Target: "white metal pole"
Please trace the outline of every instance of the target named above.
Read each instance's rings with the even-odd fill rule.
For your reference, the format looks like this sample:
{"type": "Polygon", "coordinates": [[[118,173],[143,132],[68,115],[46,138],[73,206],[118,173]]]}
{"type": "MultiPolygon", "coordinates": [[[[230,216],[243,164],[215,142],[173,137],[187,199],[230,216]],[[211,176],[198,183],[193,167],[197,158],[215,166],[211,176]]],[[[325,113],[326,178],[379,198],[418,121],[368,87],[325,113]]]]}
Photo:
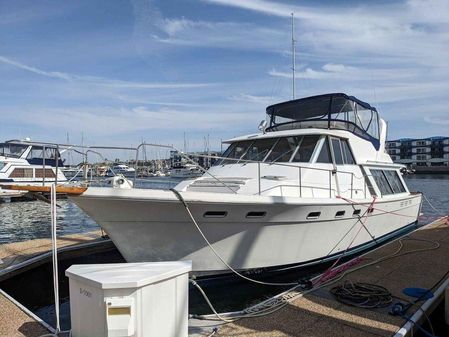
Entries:
{"type": "Polygon", "coordinates": [[[57,206],[56,189],[56,184],[53,183],[51,186],[50,196],[51,200],[51,222],[52,244],[52,251],[53,273],[54,297],[55,305],[56,327],[56,333],[61,332],[60,326],[59,303],[58,263],[57,252],[57,215],[56,210],[57,206]]]}
{"type": "Polygon", "coordinates": [[[295,99],[295,75],[296,61],[295,42],[294,23],[294,13],[291,13],[292,21],[291,20],[292,36],[292,98],[295,99]]]}

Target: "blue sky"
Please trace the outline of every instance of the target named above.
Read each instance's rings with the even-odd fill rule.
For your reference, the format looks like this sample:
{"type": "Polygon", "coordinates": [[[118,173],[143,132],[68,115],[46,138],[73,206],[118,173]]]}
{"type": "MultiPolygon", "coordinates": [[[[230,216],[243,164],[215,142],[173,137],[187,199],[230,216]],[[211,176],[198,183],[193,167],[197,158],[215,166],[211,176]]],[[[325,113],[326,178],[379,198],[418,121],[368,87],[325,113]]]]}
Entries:
{"type": "Polygon", "coordinates": [[[299,97],[329,92],[345,92],[375,105],[390,125],[389,138],[449,135],[449,0],[365,1],[197,0],[164,0],[12,1],[0,0],[0,134],[2,139],[30,137],[34,140],[64,142],[69,132],[71,142],[80,143],[82,132],[86,144],[134,145],[143,140],[182,146],[185,131],[191,149],[202,149],[203,137],[209,134],[212,146],[218,149],[220,139],[257,131],[258,122],[264,118],[264,109],[268,104],[291,99],[290,12],[295,12],[297,47],[297,93],[299,97]]]}

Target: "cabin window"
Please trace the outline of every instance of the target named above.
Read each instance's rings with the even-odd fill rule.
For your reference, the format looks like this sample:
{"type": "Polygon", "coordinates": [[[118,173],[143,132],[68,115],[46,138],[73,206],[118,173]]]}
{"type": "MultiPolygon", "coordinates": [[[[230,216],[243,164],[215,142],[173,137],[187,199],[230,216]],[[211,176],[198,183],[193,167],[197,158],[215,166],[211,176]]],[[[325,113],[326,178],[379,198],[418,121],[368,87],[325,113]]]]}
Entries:
{"type": "Polygon", "coordinates": [[[340,165],[344,164],[343,163],[343,155],[341,150],[340,141],[340,140],[336,138],[331,138],[332,149],[333,151],[334,156],[335,164],[340,165]]]}
{"type": "Polygon", "coordinates": [[[332,163],[332,157],[331,159],[329,144],[327,136],[326,138],[325,136],[324,141],[321,150],[316,162],[319,163],[332,163]]]}
{"type": "Polygon", "coordinates": [[[33,178],[33,169],[31,168],[14,168],[14,169],[12,172],[9,176],[11,178],[33,178]]]}
{"type": "Polygon", "coordinates": [[[269,138],[265,138],[267,139],[259,139],[254,141],[241,159],[253,161],[262,161],[266,157],[270,150],[276,142],[277,139],[269,138]]]}
{"type": "Polygon", "coordinates": [[[347,140],[341,140],[342,151],[343,153],[343,157],[345,164],[353,165],[356,164],[356,163],[353,156],[349,146],[349,144],[347,140]]]}
{"type": "Polygon", "coordinates": [[[312,156],[314,150],[316,146],[319,136],[313,135],[315,136],[304,136],[298,150],[297,151],[294,155],[292,161],[295,162],[309,162],[312,156]]]}
{"type": "Polygon", "coordinates": [[[280,138],[276,145],[275,145],[265,161],[268,162],[289,162],[299,143],[302,137],[284,137],[280,138]]]}
{"type": "Polygon", "coordinates": [[[249,147],[252,143],[252,141],[241,141],[243,142],[238,142],[231,145],[230,149],[226,155],[226,158],[231,158],[227,160],[222,160],[224,161],[220,164],[230,164],[237,163],[238,159],[240,159],[245,153],[248,149],[249,147]],[[236,159],[234,160],[231,159],[236,159]]]}
{"type": "Polygon", "coordinates": [[[383,172],[394,193],[401,193],[406,192],[406,190],[401,181],[397,172],[392,170],[384,170],[383,172]]]}
{"type": "Polygon", "coordinates": [[[373,178],[379,189],[382,195],[389,195],[394,193],[381,169],[370,169],[371,175],[372,173],[373,178]]]}
{"type": "Polygon", "coordinates": [[[55,178],[55,174],[53,170],[51,169],[45,169],[45,172],[44,169],[35,169],[35,177],[38,178],[44,178],[44,174],[45,174],[45,178],[55,178]]]}

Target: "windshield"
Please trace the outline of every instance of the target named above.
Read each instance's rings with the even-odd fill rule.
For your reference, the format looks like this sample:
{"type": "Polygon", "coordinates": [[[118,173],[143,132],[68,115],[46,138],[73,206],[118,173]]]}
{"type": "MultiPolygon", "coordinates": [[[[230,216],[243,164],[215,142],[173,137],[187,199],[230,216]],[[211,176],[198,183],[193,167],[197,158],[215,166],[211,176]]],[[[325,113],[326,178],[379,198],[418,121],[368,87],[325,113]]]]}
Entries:
{"type": "Polygon", "coordinates": [[[220,165],[240,163],[247,161],[272,162],[310,162],[313,153],[320,136],[316,135],[308,135],[302,137],[298,136],[294,136],[278,138],[265,138],[252,141],[243,141],[232,143],[223,154],[222,157],[227,158],[215,164],[220,165]]]}
{"type": "Polygon", "coordinates": [[[15,144],[4,143],[0,144],[0,155],[2,156],[9,157],[20,158],[25,151],[28,147],[28,145],[16,144],[15,144]]]}

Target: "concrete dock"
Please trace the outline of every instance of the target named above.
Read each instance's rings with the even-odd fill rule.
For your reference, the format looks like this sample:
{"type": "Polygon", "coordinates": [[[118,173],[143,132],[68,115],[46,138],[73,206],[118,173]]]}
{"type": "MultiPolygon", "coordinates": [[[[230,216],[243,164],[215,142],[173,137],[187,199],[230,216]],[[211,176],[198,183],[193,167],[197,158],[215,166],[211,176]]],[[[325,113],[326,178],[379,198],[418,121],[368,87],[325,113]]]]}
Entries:
{"type": "MultiPolygon", "coordinates": [[[[39,319],[15,301],[7,294],[0,291],[0,337],[17,337],[22,336],[31,337],[37,337],[51,332],[39,319]]],[[[0,245],[0,280],[15,273],[17,268],[29,261],[33,261],[33,268],[43,262],[51,249],[51,239],[36,239],[34,240],[0,245]]],[[[58,238],[58,245],[59,249],[69,249],[80,245],[105,241],[101,237],[101,231],[94,231],[92,232],[68,235],[58,238]]],[[[28,268],[24,265],[20,270],[28,268]]]]}
{"type": "MultiPolygon", "coordinates": [[[[202,321],[190,320],[190,336],[207,336],[215,325],[219,327],[215,336],[277,336],[395,336],[398,331],[405,332],[397,336],[411,335],[403,329],[408,320],[388,314],[389,308],[373,309],[365,309],[346,305],[339,302],[330,294],[329,289],[347,280],[354,282],[365,282],[386,287],[393,295],[403,299],[413,300],[402,293],[402,289],[409,287],[419,287],[431,289],[435,292],[448,278],[449,264],[449,225],[446,218],[419,229],[401,240],[396,240],[363,256],[360,263],[352,267],[344,278],[326,287],[303,294],[298,294],[281,309],[271,314],[262,317],[241,319],[231,323],[220,323],[216,321],[202,321]],[[352,268],[358,268],[384,257],[389,256],[396,252],[402,243],[403,247],[397,256],[385,260],[352,272],[352,268]]],[[[37,320],[23,311],[21,307],[0,293],[0,336],[19,336],[36,337],[49,332],[37,320]]],[[[50,240],[44,239],[4,245],[0,247],[0,256],[9,269],[17,263],[36,256],[48,250],[51,246],[50,240]]],[[[71,235],[59,239],[59,247],[83,244],[99,240],[101,232],[71,235]]],[[[444,293],[431,299],[432,303],[426,311],[428,315],[443,299],[444,293]]],[[[406,314],[410,316],[417,312],[424,301],[412,306],[406,314]]]]}
{"type": "MultiPolygon", "coordinates": [[[[449,225],[445,219],[423,227],[402,239],[403,249],[397,256],[356,271],[349,274],[337,282],[326,287],[298,297],[290,302],[285,307],[274,313],[263,317],[242,319],[232,323],[220,326],[217,336],[256,336],[260,337],[297,336],[363,336],[367,337],[394,336],[401,330],[401,336],[412,335],[400,329],[406,324],[407,320],[398,316],[393,316],[388,313],[389,308],[377,309],[372,310],[345,305],[337,301],[329,292],[330,288],[347,280],[354,282],[364,282],[379,285],[388,289],[394,296],[411,301],[415,300],[403,294],[402,290],[407,287],[420,287],[435,290],[448,278],[449,264],[449,225]],[[418,249],[430,249],[402,255],[400,253],[418,249]],[[440,244],[437,249],[432,249],[436,243],[440,244]]],[[[399,248],[399,239],[364,256],[362,265],[392,254],[399,248]]],[[[432,299],[433,303],[427,311],[428,315],[444,298],[444,293],[432,299]]],[[[424,302],[420,301],[408,310],[407,315],[412,316],[424,302]]],[[[400,301],[393,298],[393,303],[400,301]]]]}

